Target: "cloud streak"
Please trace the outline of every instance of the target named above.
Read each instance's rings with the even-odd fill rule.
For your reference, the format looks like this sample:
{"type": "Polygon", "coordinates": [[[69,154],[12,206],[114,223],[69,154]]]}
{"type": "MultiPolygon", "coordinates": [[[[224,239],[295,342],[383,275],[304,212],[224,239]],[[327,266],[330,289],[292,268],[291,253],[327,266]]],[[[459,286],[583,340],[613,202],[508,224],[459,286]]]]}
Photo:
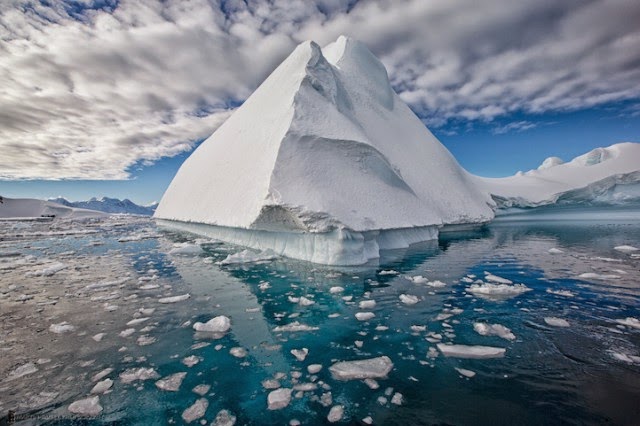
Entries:
{"type": "MultiPolygon", "coordinates": [[[[326,0],[319,2],[272,0],[218,0],[59,1],[50,6],[27,0],[11,0],[0,5],[0,150],[0,179],[128,179],[135,164],[145,164],[189,150],[221,124],[234,106],[243,101],[299,41],[311,38],[325,44],[343,33],[363,40],[385,62],[396,91],[431,126],[439,127],[454,121],[489,121],[518,112],[538,113],[589,108],[604,103],[640,99],[640,3],[628,0],[511,2],[506,0],[425,2],[420,0],[383,1],[326,0]]],[[[504,132],[524,130],[526,126],[504,127],[504,132]]]]}

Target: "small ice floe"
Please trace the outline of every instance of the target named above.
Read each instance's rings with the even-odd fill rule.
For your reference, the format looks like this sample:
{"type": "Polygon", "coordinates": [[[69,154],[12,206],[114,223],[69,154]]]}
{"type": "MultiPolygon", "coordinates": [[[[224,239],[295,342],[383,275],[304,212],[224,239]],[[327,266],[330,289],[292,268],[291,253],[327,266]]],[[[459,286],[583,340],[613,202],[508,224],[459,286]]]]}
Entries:
{"type": "Polygon", "coordinates": [[[640,329],[640,321],[636,318],[630,317],[628,317],[624,319],[616,319],[616,322],[622,325],[623,325],[637,329],[640,329]]]}
{"type": "Polygon", "coordinates": [[[402,394],[398,392],[395,392],[392,397],[391,399],[391,403],[399,406],[403,404],[403,401],[404,399],[402,394]]]}
{"type": "Polygon", "coordinates": [[[278,410],[287,407],[291,401],[291,397],[292,389],[288,388],[282,388],[271,391],[267,398],[269,410],[278,410]]]}
{"type": "Polygon", "coordinates": [[[304,296],[301,296],[299,299],[298,303],[302,306],[310,306],[314,304],[316,302],[304,296]]]}
{"type": "Polygon", "coordinates": [[[459,368],[455,368],[456,371],[461,375],[468,378],[473,378],[476,374],[476,372],[467,369],[459,368]]]}
{"type": "Polygon", "coordinates": [[[279,381],[275,379],[266,379],[261,382],[262,388],[271,390],[273,389],[277,389],[281,387],[281,385],[279,381]]]}
{"type": "Polygon", "coordinates": [[[505,298],[514,297],[526,292],[533,290],[522,284],[517,284],[513,285],[507,284],[500,284],[484,283],[482,284],[474,284],[466,289],[469,292],[481,297],[492,298],[505,298]]]}
{"type": "Polygon", "coordinates": [[[376,304],[376,301],[374,300],[364,300],[359,302],[359,308],[362,309],[371,309],[375,308],[376,304]]]}
{"type": "Polygon", "coordinates": [[[274,332],[305,332],[318,330],[320,328],[313,326],[311,326],[295,321],[287,325],[277,326],[274,328],[274,332]]]}
{"type": "Polygon", "coordinates": [[[90,397],[75,401],[68,406],[68,411],[74,414],[85,416],[93,417],[99,415],[103,411],[103,407],[100,405],[99,396],[90,397]]]}
{"type": "Polygon", "coordinates": [[[567,290],[559,290],[548,288],[547,288],[546,292],[550,294],[552,294],[565,297],[574,297],[575,295],[574,293],[567,290]]]}
{"type": "Polygon", "coordinates": [[[514,283],[510,280],[502,277],[500,277],[488,272],[485,272],[485,280],[500,284],[512,284],[514,283]]]}
{"type": "Polygon", "coordinates": [[[383,356],[374,358],[350,361],[342,361],[334,363],[329,369],[334,379],[343,381],[352,380],[374,379],[379,378],[386,378],[388,374],[392,369],[394,365],[390,358],[386,356],[383,356]]]}
{"type": "Polygon", "coordinates": [[[225,259],[220,262],[221,265],[226,265],[239,264],[260,262],[273,260],[277,258],[277,254],[271,249],[266,250],[258,253],[248,250],[244,250],[240,252],[234,254],[228,255],[225,259]]]}
{"type": "Polygon", "coordinates": [[[293,390],[296,391],[309,392],[314,391],[318,389],[318,385],[314,383],[300,383],[293,386],[293,390]]]}
{"type": "Polygon", "coordinates": [[[60,334],[67,333],[75,331],[75,326],[65,321],[57,324],[51,324],[49,328],[49,331],[56,334],[60,334]]]}
{"type": "Polygon", "coordinates": [[[190,423],[194,421],[203,417],[204,416],[209,405],[209,401],[205,398],[200,398],[192,405],[183,411],[182,418],[186,423],[190,423]]]}
{"type": "Polygon", "coordinates": [[[548,250],[549,255],[550,254],[560,254],[564,253],[564,251],[557,248],[552,248],[548,250]]]}
{"type": "Polygon", "coordinates": [[[420,275],[415,275],[417,276],[408,276],[407,279],[413,283],[416,284],[426,284],[428,281],[428,279],[420,275]]]}
{"type": "Polygon", "coordinates": [[[234,347],[229,350],[229,353],[233,356],[237,358],[243,358],[247,356],[247,354],[248,354],[246,349],[242,347],[234,347]]]}
{"type": "Polygon", "coordinates": [[[355,314],[355,318],[359,321],[367,321],[375,317],[375,314],[372,312],[359,312],[355,314]]]}
{"type": "Polygon", "coordinates": [[[203,396],[207,394],[211,388],[211,386],[206,384],[202,384],[195,386],[191,391],[201,396],[203,396]]]}
{"type": "Polygon", "coordinates": [[[212,426],[234,426],[237,420],[236,416],[227,410],[223,410],[219,411],[214,420],[212,426]]]}
{"type": "Polygon", "coordinates": [[[192,356],[185,357],[181,362],[188,367],[192,367],[200,362],[204,358],[194,355],[190,355],[192,356]]]}
{"type": "Polygon", "coordinates": [[[412,305],[417,304],[420,300],[417,296],[413,295],[405,294],[401,294],[399,297],[400,301],[406,305],[412,305]]]}
{"type": "Polygon", "coordinates": [[[475,346],[451,344],[446,344],[438,343],[436,346],[441,353],[447,357],[470,359],[480,359],[499,358],[504,357],[506,350],[507,349],[487,346],[475,346]]]}
{"type": "Polygon", "coordinates": [[[383,275],[381,276],[388,275],[398,275],[399,273],[398,271],[392,270],[383,270],[378,272],[378,275],[383,275]]]}
{"type": "Polygon", "coordinates": [[[167,391],[176,392],[180,389],[182,383],[187,374],[186,372],[179,372],[170,375],[166,377],[155,382],[156,387],[161,390],[167,391]]]}
{"type": "Polygon", "coordinates": [[[176,303],[179,302],[184,301],[190,298],[190,294],[186,294],[167,297],[166,297],[158,299],[158,302],[164,304],[176,303]]]}
{"type": "Polygon", "coordinates": [[[427,286],[434,288],[441,288],[446,286],[446,283],[443,282],[438,280],[433,280],[435,281],[429,281],[427,284],[427,286]]]}
{"type": "Polygon", "coordinates": [[[101,371],[95,374],[91,379],[92,382],[96,382],[102,379],[112,373],[115,370],[112,368],[106,368],[101,371]]]}
{"type": "Polygon", "coordinates": [[[307,370],[309,373],[310,374],[316,374],[322,370],[323,366],[320,364],[309,364],[311,365],[307,366],[307,370]]]}
{"type": "Polygon", "coordinates": [[[99,342],[103,339],[106,334],[107,333],[98,333],[93,336],[92,337],[93,340],[97,342],[99,342]]]}
{"type": "Polygon", "coordinates": [[[120,332],[119,335],[120,336],[125,338],[131,336],[137,330],[134,328],[129,328],[120,332]]]}
{"type": "Polygon", "coordinates": [[[466,277],[464,277],[460,279],[461,282],[470,284],[471,283],[475,282],[474,281],[473,279],[466,277]]]}
{"type": "Polygon", "coordinates": [[[507,340],[515,340],[516,336],[512,333],[510,329],[502,325],[498,324],[490,324],[486,323],[476,322],[473,326],[475,331],[479,334],[483,336],[497,336],[507,340]]]}
{"type": "Polygon", "coordinates": [[[365,379],[363,381],[370,389],[375,390],[379,388],[380,386],[376,380],[369,378],[365,379]]]}
{"type": "Polygon", "coordinates": [[[137,344],[140,346],[145,346],[150,345],[156,342],[157,340],[155,337],[147,335],[142,335],[137,338],[137,344]]]}
{"type": "Polygon", "coordinates": [[[10,372],[6,380],[9,381],[17,379],[36,372],[39,370],[33,362],[29,362],[16,368],[10,372]]]}
{"type": "Polygon", "coordinates": [[[299,361],[301,361],[301,362],[305,360],[309,352],[310,351],[306,348],[301,348],[303,349],[294,349],[290,351],[293,356],[299,361]]]}
{"type": "Polygon", "coordinates": [[[126,370],[119,375],[121,382],[127,384],[136,381],[143,381],[153,379],[157,379],[161,376],[152,368],[147,368],[141,367],[139,368],[131,368],[126,370]]]}
{"type": "Polygon", "coordinates": [[[140,324],[149,320],[151,318],[147,317],[142,317],[140,318],[136,318],[126,323],[127,326],[134,326],[140,324]]]}
{"type": "Polygon", "coordinates": [[[619,275],[611,274],[602,274],[590,272],[591,273],[583,273],[578,276],[578,278],[587,279],[609,280],[614,279],[619,279],[620,277],[619,275]]]}
{"type": "Polygon", "coordinates": [[[343,418],[344,412],[344,407],[341,405],[334,405],[330,410],[327,416],[327,421],[331,423],[339,422],[343,418]]]}
{"type": "Polygon", "coordinates": [[[193,324],[193,329],[198,332],[217,333],[226,333],[231,327],[231,321],[227,316],[221,315],[215,317],[211,319],[205,323],[197,322],[193,324]]]}
{"type": "Polygon", "coordinates": [[[62,270],[66,269],[68,266],[62,263],[57,262],[51,265],[42,269],[30,272],[25,275],[29,277],[32,276],[47,276],[45,277],[51,276],[62,270]]]}
{"type": "Polygon", "coordinates": [[[570,327],[570,323],[566,320],[561,318],[555,317],[544,317],[544,320],[546,324],[551,326],[558,327],[570,327]]]}
{"type": "Polygon", "coordinates": [[[417,333],[426,331],[427,327],[424,325],[411,325],[410,328],[412,332],[417,333]]]}
{"type": "Polygon", "coordinates": [[[330,288],[329,291],[332,294],[336,294],[344,292],[344,288],[340,286],[334,286],[330,288]]]}
{"type": "Polygon", "coordinates": [[[264,291],[270,288],[272,288],[271,287],[270,283],[267,282],[263,282],[259,284],[258,287],[261,291],[264,291]]]}
{"type": "Polygon", "coordinates": [[[622,245],[614,247],[614,251],[615,250],[625,253],[630,253],[635,252],[640,250],[640,249],[634,246],[628,245],[622,245]]]}
{"type": "Polygon", "coordinates": [[[368,425],[372,425],[373,423],[373,418],[370,416],[368,416],[364,418],[363,417],[362,422],[368,425]]]}
{"type": "Polygon", "coordinates": [[[91,389],[90,393],[93,394],[102,394],[109,390],[113,385],[114,381],[108,378],[107,378],[95,384],[93,388],[91,389]]]}
{"type": "Polygon", "coordinates": [[[640,364],[640,356],[631,355],[619,352],[612,351],[608,351],[614,359],[625,362],[631,364],[640,364]]]}
{"type": "Polygon", "coordinates": [[[156,289],[160,287],[158,284],[150,283],[146,283],[148,284],[141,285],[139,288],[139,289],[144,290],[151,290],[156,289]]]}
{"type": "Polygon", "coordinates": [[[101,290],[106,288],[115,286],[119,286],[123,284],[129,280],[130,279],[127,275],[127,277],[118,280],[104,281],[96,283],[91,284],[84,287],[84,290],[101,290]]]}
{"type": "Polygon", "coordinates": [[[190,256],[197,256],[203,253],[203,250],[201,246],[197,244],[188,243],[174,243],[173,248],[167,253],[173,255],[190,256]]]}

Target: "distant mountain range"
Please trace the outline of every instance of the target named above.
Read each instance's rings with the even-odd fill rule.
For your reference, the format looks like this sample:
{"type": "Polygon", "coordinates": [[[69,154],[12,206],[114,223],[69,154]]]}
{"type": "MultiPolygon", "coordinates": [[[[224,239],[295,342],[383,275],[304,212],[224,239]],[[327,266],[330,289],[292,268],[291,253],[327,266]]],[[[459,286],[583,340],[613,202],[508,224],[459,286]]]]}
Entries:
{"type": "Polygon", "coordinates": [[[103,197],[98,199],[94,197],[87,201],[82,201],[72,202],[61,197],[56,198],[50,198],[48,201],[54,202],[65,206],[79,208],[94,210],[109,213],[135,214],[140,215],[153,215],[158,203],[154,203],[146,206],[142,206],[135,203],[128,199],[121,200],[116,198],[103,197]]]}

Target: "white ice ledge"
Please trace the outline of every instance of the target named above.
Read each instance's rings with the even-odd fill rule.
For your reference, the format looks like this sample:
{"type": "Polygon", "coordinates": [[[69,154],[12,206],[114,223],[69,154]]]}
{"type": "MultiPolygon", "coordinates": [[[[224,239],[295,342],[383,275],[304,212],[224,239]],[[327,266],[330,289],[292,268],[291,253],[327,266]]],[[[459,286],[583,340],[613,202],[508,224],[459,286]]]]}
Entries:
{"type": "Polygon", "coordinates": [[[321,264],[346,266],[361,265],[380,257],[380,250],[402,249],[416,243],[438,239],[438,226],[430,226],[410,228],[379,230],[360,232],[351,231],[346,229],[338,229],[328,232],[311,232],[269,231],[215,226],[213,225],[157,219],[158,226],[192,233],[259,250],[272,250],[277,254],[282,256],[321,264]]]}

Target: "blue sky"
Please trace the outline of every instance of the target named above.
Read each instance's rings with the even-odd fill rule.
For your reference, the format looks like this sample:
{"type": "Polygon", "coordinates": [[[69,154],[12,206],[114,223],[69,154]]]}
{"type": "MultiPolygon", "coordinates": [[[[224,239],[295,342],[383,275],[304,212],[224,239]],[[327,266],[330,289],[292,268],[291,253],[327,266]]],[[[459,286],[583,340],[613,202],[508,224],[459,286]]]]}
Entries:
{"type": "Polygon", "coordinates": [[[210,135],[300,41],[311,39],[323,45],[343,34],[362,40],[386,64],[393,87],[469,172],[485,176],[503,176],[534,168],[547,156],[558,156],[567,160],[599,146],[640,139],[640,2],[628,0],[507,1],[339,0],[304,1],[300,0],[189,0],[68,0],[46,1],[9,0],[0,4],[0,80],[0,191],[1,195],[46,198],[60,195],[76,201],[94,196],[126,197],[143,204],[159,199],[180,165],[201,141],[210,135]]]}

